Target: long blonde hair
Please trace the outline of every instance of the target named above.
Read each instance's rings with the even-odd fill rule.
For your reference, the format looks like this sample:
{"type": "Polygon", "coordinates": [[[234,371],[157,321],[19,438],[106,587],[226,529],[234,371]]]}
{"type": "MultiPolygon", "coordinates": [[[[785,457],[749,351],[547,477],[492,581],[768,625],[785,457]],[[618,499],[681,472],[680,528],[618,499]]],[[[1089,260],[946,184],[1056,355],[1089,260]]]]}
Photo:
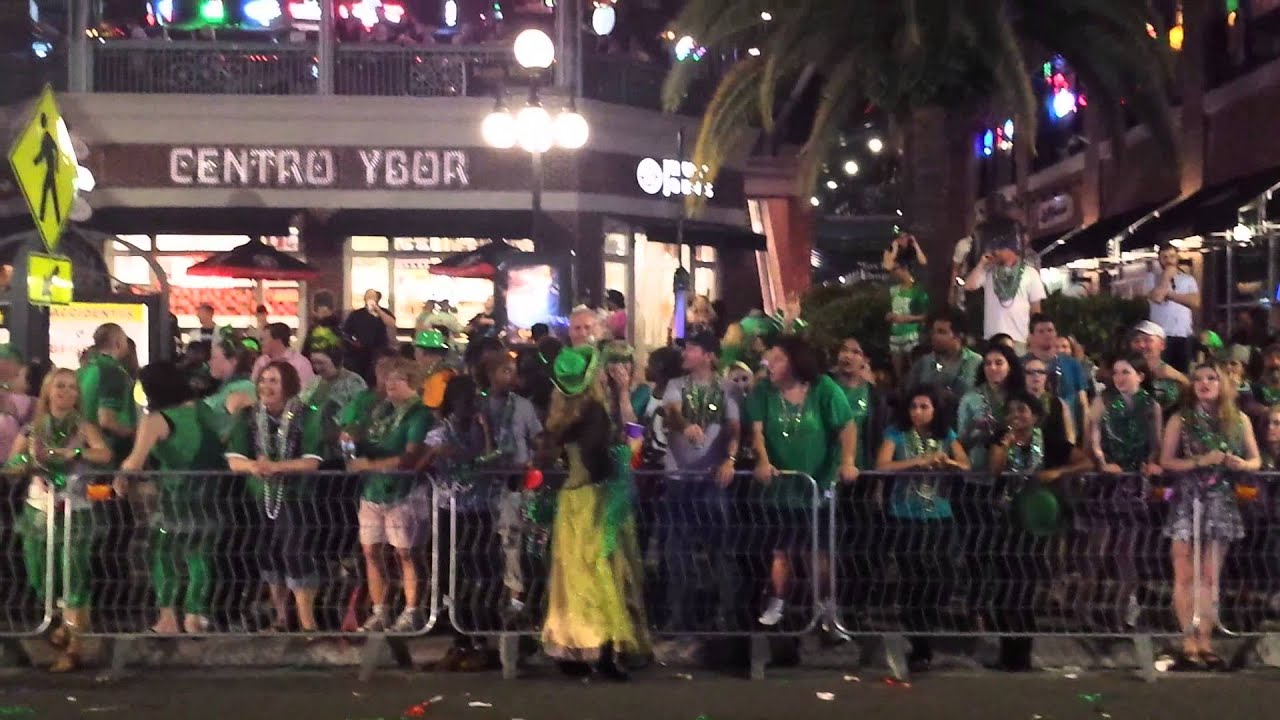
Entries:
{"type": "Polygon", "coordinates": [[[1194,383],[1195,373],[1203,369],[1211,369],[1218,375],[1220,390],[1217,402],[1217,411],[1219,426],[1223,435],[1233,442],[1241,441],[1243,433],[1243,416],[1237,405],[1238,390],[1225,368],[1225,363],[1215,363],[1205,362],[1197,365],[1193,368],[1190,379],[1191,385],[1187,392],[1183,410],[1185,419],[1194,411],[1199,401],[1195,394],[1194,383]]]}
{"type": "MultiPolygon", "coordinates": [[[[42,381],[39,395],[36,404],[33,420],[33,425],[39,426],[47,416],[51,415],[50,402],[53,386],[58,376],[69,376],[75,382],[77,378],[76,372],[68,368],[55,368],[48,373],[42,381]]],[[[77,400],[72,412],[79,412],[81,399],[78,384],[76,384],[77,400]]]]}

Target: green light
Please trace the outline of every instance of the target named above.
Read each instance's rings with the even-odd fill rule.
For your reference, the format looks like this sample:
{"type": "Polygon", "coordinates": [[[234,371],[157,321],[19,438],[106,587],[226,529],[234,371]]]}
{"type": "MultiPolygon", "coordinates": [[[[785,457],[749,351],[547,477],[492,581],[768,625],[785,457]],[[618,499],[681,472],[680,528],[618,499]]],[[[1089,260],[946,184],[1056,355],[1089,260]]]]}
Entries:
{"type": "Polygon", "coordinates": [[[1238,12],[1239,8],[1239,0],[1226,0],[1225,4],[1227,13],[1238,12]]]}
{"type": "Polygon", "coordinates": [[[1052,75],[1052,66],[1050,62],[1045,62],[1043,65],[1043,73],[1045,78],[1050,78],[1052,75]]]}
{"type": "Polygon", "coordinates": [[[199,14],[202,20],[212,23],[220,23],[225,21],[226,17],[224,4],[222,0],[208,0],[201,4],[199,10],[199,14]]]}

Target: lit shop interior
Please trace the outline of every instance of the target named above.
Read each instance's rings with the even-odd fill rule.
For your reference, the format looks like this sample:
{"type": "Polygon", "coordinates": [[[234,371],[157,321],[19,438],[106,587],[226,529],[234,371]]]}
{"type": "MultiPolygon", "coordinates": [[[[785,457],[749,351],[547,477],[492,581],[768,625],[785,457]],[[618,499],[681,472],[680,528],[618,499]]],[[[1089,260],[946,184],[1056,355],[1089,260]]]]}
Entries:
{"type": "MultiPolygon", "coordinates": [[[[246,235],[157,234],[117,236],[129,244],[109,240],[103,254],[112,275],[124,284],[159,289],[159,282],[148,260],[139,253],[149,253],[166,274],[170,285],[169,305],[183,336],[198,327],[197,308],[204,303],[212,304],[218,326],[251,327],[256,324],[255,309],[265,305],[269,322],[283,322],[295,328],[306,325],[310,309],[305,301],[307,284],[294,281],[269,281],[189,275],[187,269],[215,254],[230,250],[252,239],[246,235]]],[[[462,325],[481,311],[494,292],[493,280],[432,274],[429,268],[454,255],[473,251],[490,240],[464,237],[399,237],[356,235],[348,238],[343,250],[344,283],[339,312],[363,305],[362,296],[370,288],[383,294],[383,306],[392,311],[403,339],[408,339],[430,303],[447,303],[462,325]]],[[[672,279],[682,257],[697,294],[718,298],[718,254],[716,248],[650,241],[642,228],[606,219],[603,248],[603,288],[621,291],[627,300],[630,337],[637,346],[653,347],[666,343],[674,309],[672,279]]],[[[303,261],[307,258],[296,235],[253,237],[303,261]]],[[[531,253],[534,244],[525,238],[505,241],[518,250],[531,253]]],[[[590,269],[576,268],[579,278],[590,269]]]]}

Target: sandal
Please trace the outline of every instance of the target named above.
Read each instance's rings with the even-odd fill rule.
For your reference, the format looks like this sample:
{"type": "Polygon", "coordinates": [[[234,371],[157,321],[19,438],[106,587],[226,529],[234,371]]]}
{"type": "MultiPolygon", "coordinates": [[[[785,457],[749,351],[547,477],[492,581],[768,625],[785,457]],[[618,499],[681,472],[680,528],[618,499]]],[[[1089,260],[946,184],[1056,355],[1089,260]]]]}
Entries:
{"type": "Polygon", "coordinates": [[[1207,650],[1203,650],[1198,653],[1198,657],[1201,663],[1211,672],[1225,672],[1229,667],[1225,659],[1213,652],[1207,650]]]}

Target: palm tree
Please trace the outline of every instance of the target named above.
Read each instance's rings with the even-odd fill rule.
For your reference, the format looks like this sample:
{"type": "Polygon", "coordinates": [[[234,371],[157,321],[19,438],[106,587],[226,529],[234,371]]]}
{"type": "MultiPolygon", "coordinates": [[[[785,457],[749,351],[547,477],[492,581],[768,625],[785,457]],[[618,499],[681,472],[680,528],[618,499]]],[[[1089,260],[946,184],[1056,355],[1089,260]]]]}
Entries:
{"type": "MultiPolygon", "coordinates": [[[[1036,138],[1037,102],[1032,83],[1033,56],[1060,53],[1075,71],[1089,98],[1088,112],[1096,113],[1113,139],[1121,137],[1129,117],[1146,123],[1167,157],[1176,158],[1174,133],[1167,99],[1170,75],[1167,45],[1152,37],[1149,28],[1163,24],[1145,0],[756,0],[688,0],[674,27],[716,53],[742,55],[723,75],[704,115],[694,150],[694,161],[716,171],[755,126],[772,135],[804,87],[816,82],[819,100],[799,160],[801,192],[811,189],[841,134],[871,105],[888,113],[902,157],[904,205],[923,240],[936,251],[959,236],[938,237],[956,214],[956,189],[971,131],[984,111],[998,108],[1015,118],[1019,138],[1036,138]]],[[[664,106],[675,110],[700,71],[697,64],[677,62],[664,87],[664,106]]]]}

